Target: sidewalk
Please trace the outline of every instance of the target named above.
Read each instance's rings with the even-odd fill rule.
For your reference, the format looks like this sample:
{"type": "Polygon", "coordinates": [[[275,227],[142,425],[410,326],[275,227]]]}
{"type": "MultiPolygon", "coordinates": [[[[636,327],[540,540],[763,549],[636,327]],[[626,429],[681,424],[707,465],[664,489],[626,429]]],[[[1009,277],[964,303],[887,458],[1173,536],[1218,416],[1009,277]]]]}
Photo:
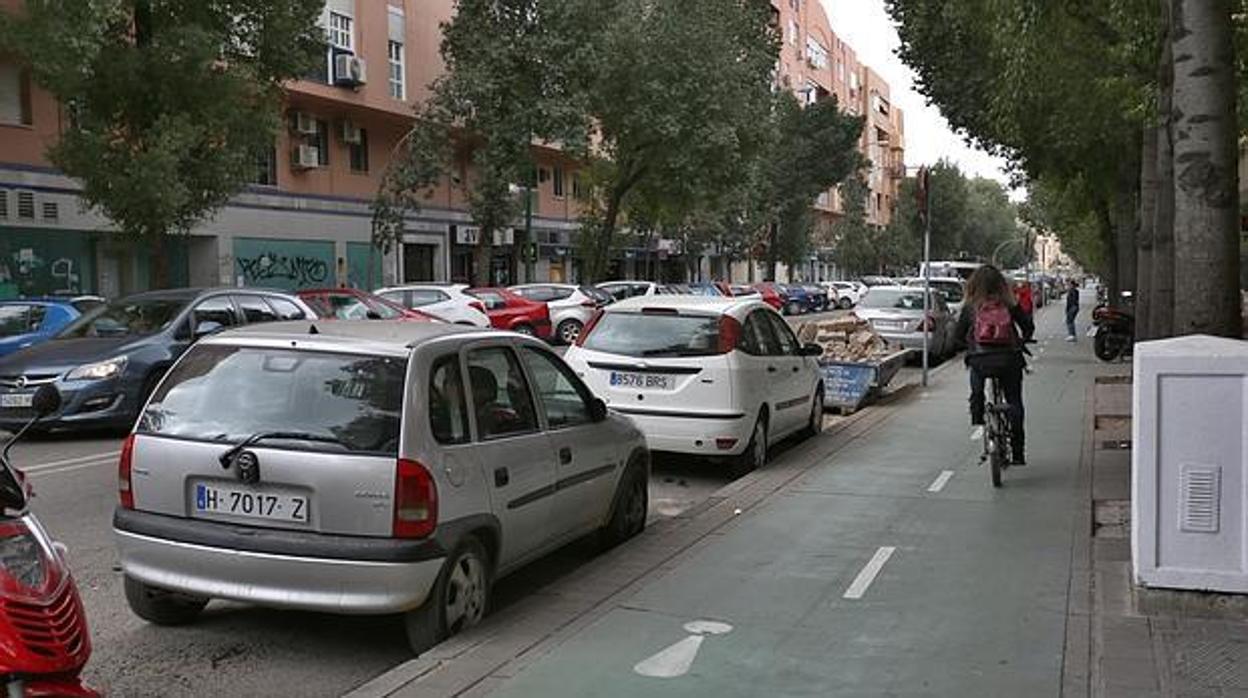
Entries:
{"type": "Polygon", "coordinates": [[[699,508],[649,529],[646,534],[490,618],[486,623],[360,688],[357,696],[662,696],[856,695],[1015,696],[1086,695],[1092,685],[1094,636],[1089,573],[1091,568],[1090,387],[1097,372],[1087,341],[1066,345],[1060,308],[1042,310],[1034,375],[1026,381],[1030,465],[1007,471],[1003,489],[993,490],[966,421],[966,373],[957,361],[940,368],[930,386],[849,418],[837,432],[793,448],[767,468],[735,483],[699,508]]]}

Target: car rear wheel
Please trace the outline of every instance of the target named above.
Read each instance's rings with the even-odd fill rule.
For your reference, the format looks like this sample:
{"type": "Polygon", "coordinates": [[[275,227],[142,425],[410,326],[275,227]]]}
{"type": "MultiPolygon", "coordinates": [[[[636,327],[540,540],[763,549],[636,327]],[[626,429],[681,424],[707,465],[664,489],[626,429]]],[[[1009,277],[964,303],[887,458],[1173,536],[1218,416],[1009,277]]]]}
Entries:
{"type": "Polygon", "coordinates": [[[784,314],[789,315],[796,315],[800,314],[802,309],[801,304],[795,301],[793,301],[786,304],[784,314]]]}
{"type": "Polygon", "coordinates": [[[416,654],[423,653],[438,643],[478,624],[484,615],[489,601],[491,566],[489,557],[483,545],[474,536],[466,536],[449,557],[423,606],[406,614],[405,623],[409,644],[416,654]]]}
{"type": "Polygon", "coordinates": [[[126,575],[124,579],[124,592],[128,603],[133,612],[145,621],[158,625],[167,626],[184,625],[194,621],[207,604],[207,599],[187,596],[153,587],[126,575]]]}
{"type": "Polygon", "coordinates": [[[851,300],[847,298],[841,298],[838,303],[839,308],[843,310],[848,310],[852,308],[853,304],[851,300]]]}
{"type": "Polygon", "coordinates": [[[583,324],[579,321],[574,319],[569,319],[560,323],[557,329],[557,335],[560,341],[569,345],[574,344],[577,340],[583,328],[583,324]]]}
{"type": "Polygon", "coordinates": [[[611,548],[639,534],[644,530],[648,511],[648,480],[645,468],[637,465],[632,465],[624,475],[618,487],[609,522],[599,532],[603,548],[611,548]]]}
{"type": "Polygon", "coordinates": [[[768,450],[767,435],[768,431],[766,411],[762,411],[759,416],[754,427],[750,441],[745,451],[736,457],[733,462],[731,471],[732,477],[740,477],[756,470],[764,466],[767,460],[768,450]]]}
{"type": "Polygon", "coordinates": [[[517,333],[529,336],[534,336],[535,333],[534,329],[530,324],[522,323],[513,327],[512,330],[517,333]]]}
{"type": "Polygon", "coordinates": [[[816,390],[808,424],[806,430],[806,436],[811,437],[819,436],[823,429],[824,405],[824,392],[822,386],[816,390]]]}

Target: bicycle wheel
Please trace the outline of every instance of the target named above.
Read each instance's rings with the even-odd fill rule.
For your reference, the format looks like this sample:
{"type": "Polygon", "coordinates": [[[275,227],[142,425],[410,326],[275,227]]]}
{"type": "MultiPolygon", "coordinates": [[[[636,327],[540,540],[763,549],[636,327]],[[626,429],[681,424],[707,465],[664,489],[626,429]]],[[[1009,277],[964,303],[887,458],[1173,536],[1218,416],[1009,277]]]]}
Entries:
{"type": "Polygon", "coordinates": [[[989,459],[992,483],[995,489],[1002,487],[1002,474],[1005,464],[1004,449],[999,436],[994,435],[994,442],[991,447],[989,459]]]}

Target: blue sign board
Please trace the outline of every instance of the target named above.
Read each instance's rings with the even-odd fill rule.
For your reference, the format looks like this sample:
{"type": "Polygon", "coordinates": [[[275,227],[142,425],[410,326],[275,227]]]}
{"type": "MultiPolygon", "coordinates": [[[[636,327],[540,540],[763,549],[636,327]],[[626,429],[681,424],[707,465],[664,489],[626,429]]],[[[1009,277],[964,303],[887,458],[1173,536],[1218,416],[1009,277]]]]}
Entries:
{"type": "Polygon", "coordinates": [[[824,406],[852,409],[856,409],[871,391],[877,370],[875,366],[868,364],[840,363],[828,363],[823,365],[825,391],[824,406]]]}

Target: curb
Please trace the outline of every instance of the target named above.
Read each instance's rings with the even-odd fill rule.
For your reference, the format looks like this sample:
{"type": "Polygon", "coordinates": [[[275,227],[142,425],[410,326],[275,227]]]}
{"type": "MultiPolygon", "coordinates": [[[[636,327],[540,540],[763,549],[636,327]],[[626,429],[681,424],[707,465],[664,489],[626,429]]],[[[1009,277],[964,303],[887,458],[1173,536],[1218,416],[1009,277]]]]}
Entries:
{"type": "Polygon", "coordinates": [[[907,384],[882,397],[869,409],[850,415],[823,436],[796,444],[768,466],[726,485],[697,505],[675,517],[657,522],[629,543],[587,561],[570,574],[536,590],[469,631],[456,636],[416,658],[390,669],[347,694],[350,698],[382,698],[388,696],[439,696],[484,695],[599,618],[655,577],[673,569],[720,528],[764,502],[825,461],[889,420],[918,390],[917,384],[907,384]]]}

